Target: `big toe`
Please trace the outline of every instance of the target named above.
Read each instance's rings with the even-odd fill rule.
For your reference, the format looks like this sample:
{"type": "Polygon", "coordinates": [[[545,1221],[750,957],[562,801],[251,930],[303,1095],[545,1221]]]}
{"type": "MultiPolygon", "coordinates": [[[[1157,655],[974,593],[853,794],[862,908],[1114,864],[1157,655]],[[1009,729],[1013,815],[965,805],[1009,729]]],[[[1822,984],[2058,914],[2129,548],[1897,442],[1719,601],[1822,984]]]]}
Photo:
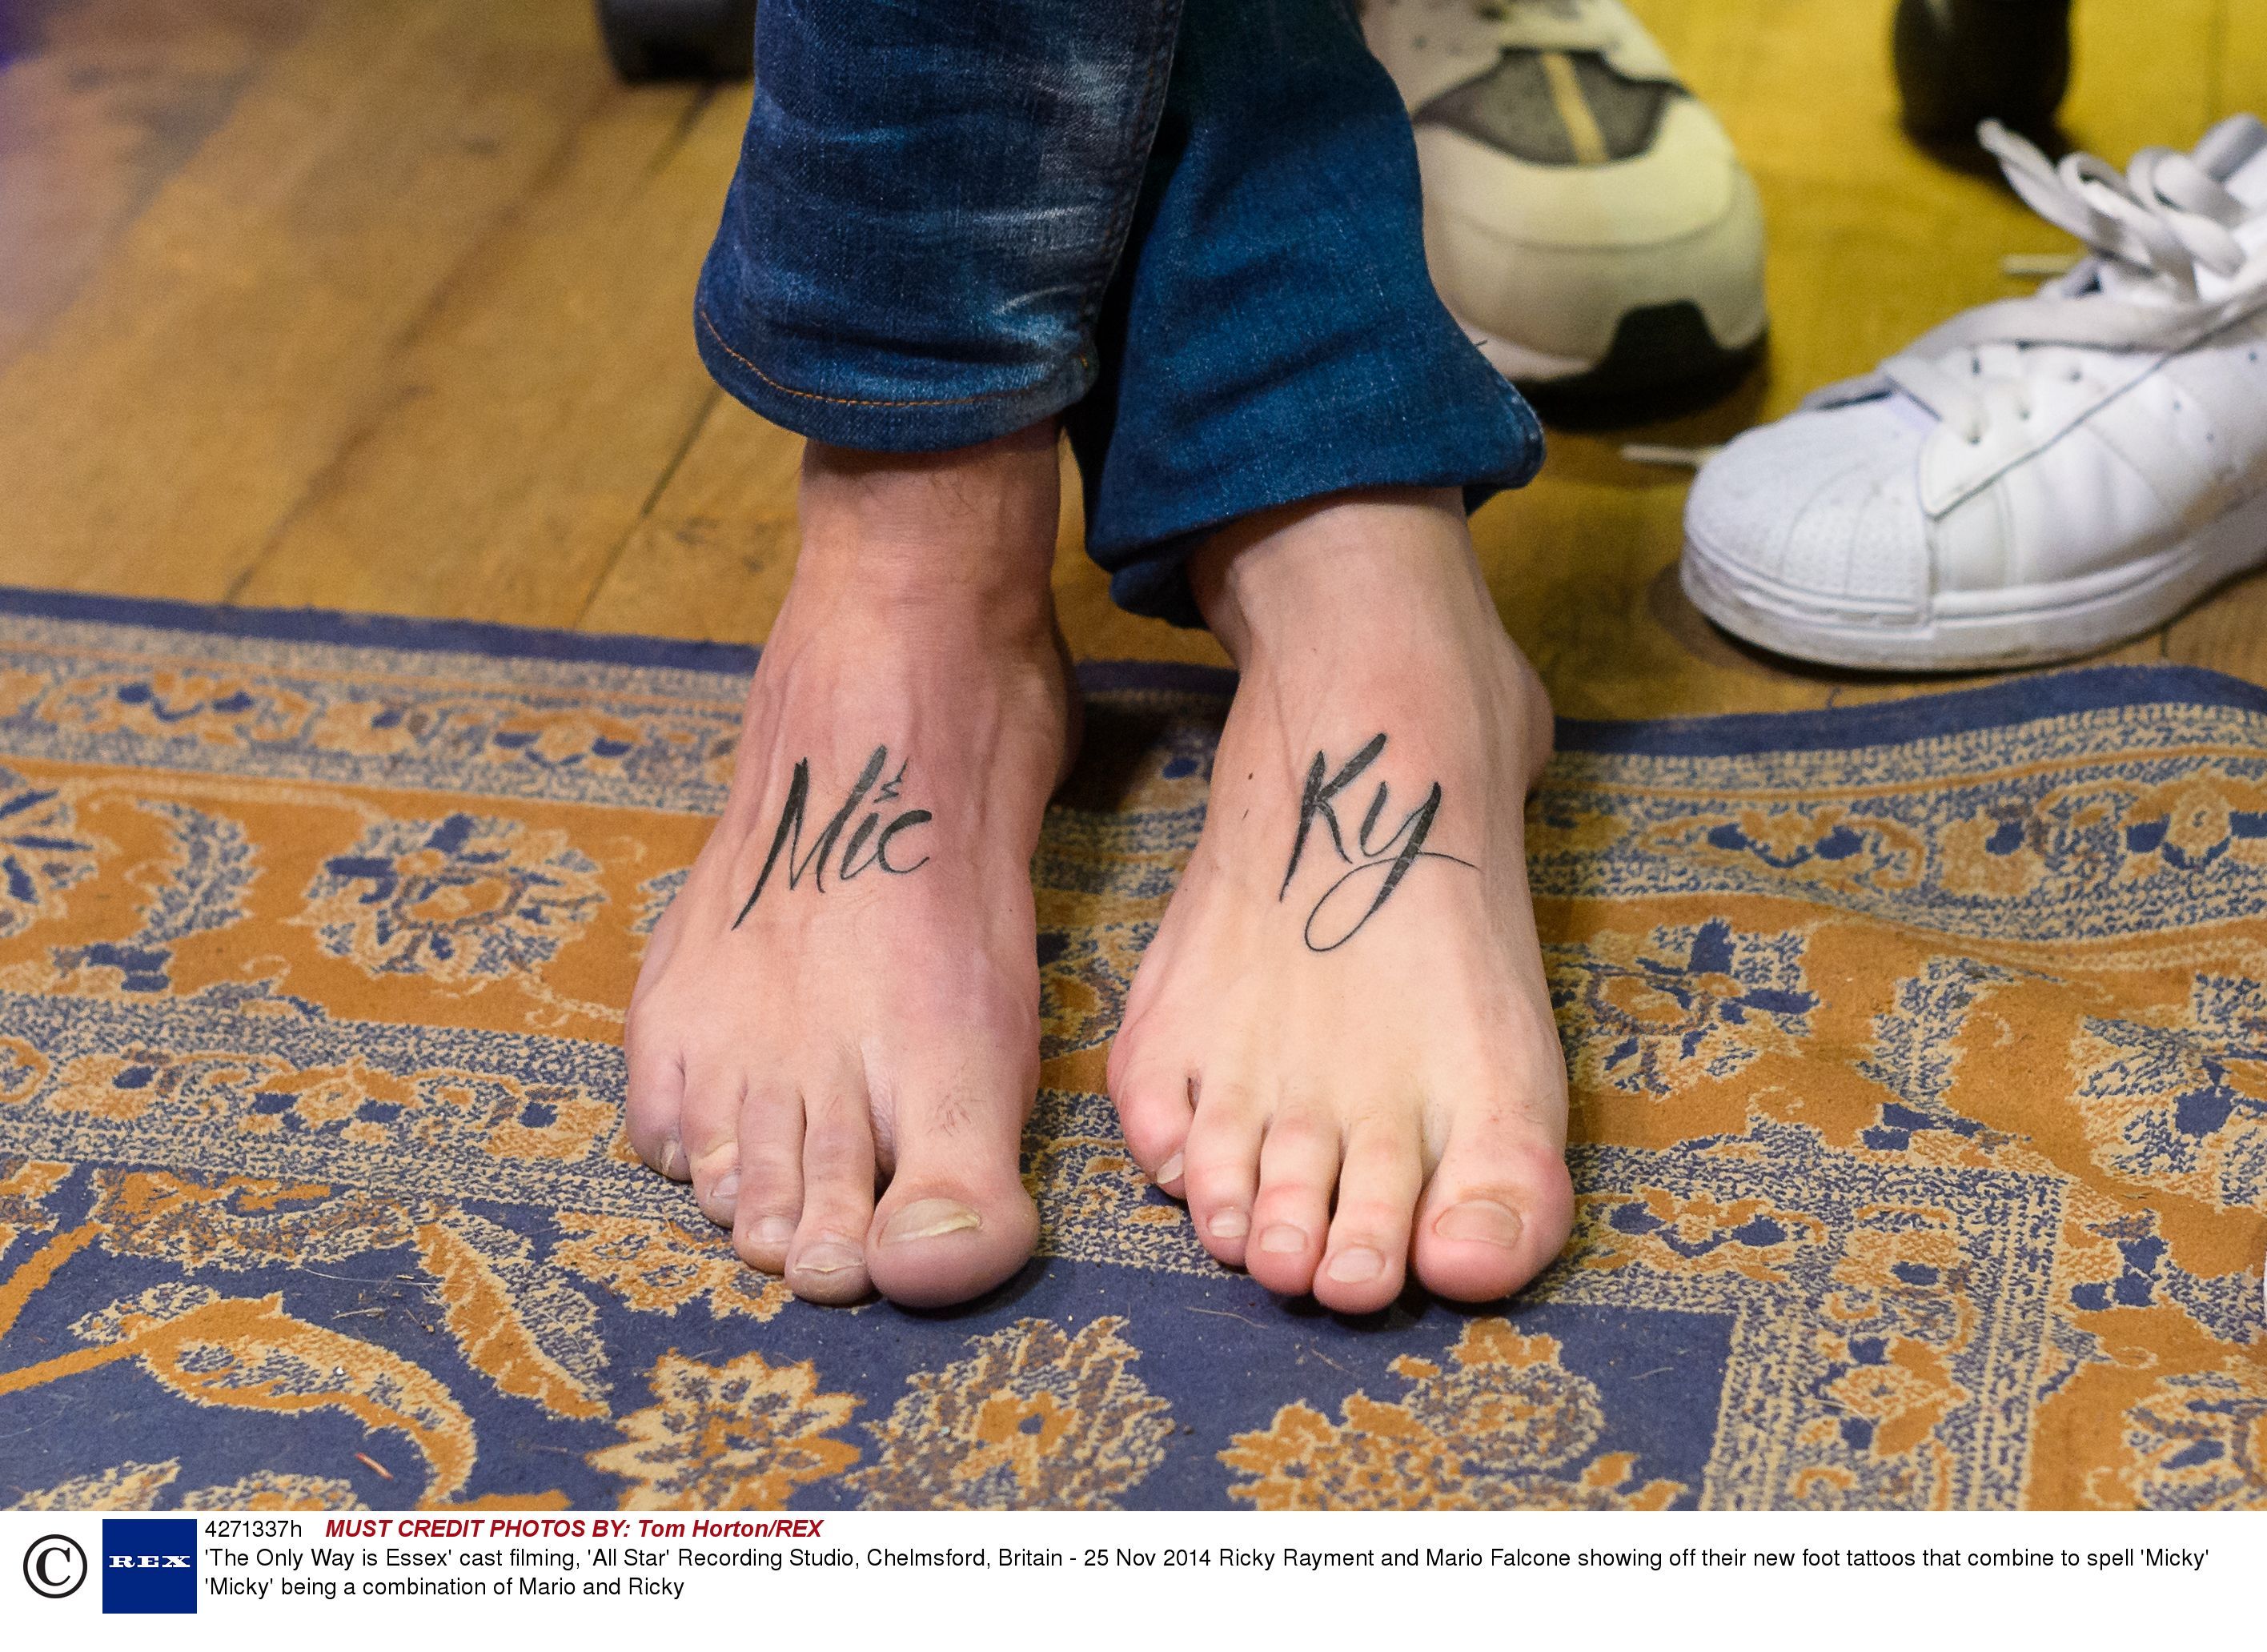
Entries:
{"type": "Polygon", "coordinates": [[[1010,1278],[1033,1253],[1039,1229],[1036,1206],[1019,1181],[977,1188],[964,1180],[920,1178],[901,1172],[877,1209],[866,1249],[867,1267],[876,1289],[899,1304],[920,1308],[941,1307],[969,1300],[1010,1278]]]}
{"type": "Polygon", "coordinates": [[[1571,1233],[1573,1206],[1571,1182],[1561,1157],[1546,1148],[1516,1149],[1484,1163],[1444,1156],[1418,1213],[1413,1246],[1414,1271],[1426,1287],[1441,1297],[1482,1303],[1507,1296],[1527,1284],[1555,1258],[1571,1233]]]}

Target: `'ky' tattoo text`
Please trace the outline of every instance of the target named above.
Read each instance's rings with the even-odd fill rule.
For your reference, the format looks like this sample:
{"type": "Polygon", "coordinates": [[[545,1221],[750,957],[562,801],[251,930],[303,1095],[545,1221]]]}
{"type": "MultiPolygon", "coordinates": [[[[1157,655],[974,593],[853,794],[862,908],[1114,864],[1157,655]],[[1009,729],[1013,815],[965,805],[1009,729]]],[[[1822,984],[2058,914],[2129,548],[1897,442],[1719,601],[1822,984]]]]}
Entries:
{"type": "Polygon", "coordinates": [[[1310,912],[1302,935],[1312,951],[1328,952],[1346,944],[1376,914],[1420,860],[1436,859],[1471,868],[1473,863],[1425,847],[1442,803],[1442,789],[1436,781],[1422,801],[1382,838],[1377,835],[1389,807],[1389,786],[1381,781],[1354,837],[1352,852],[1336,811],[1336,800],[1376,761],[1387,746],[1387,736],[1381,731],[1332,774],[1324,752],[1317,751],[1302,793],[1296,834],[1278,901],[1287,898],[1316,824],[1321,822],[1345,870],[1324,891],[1310,912]]]}
{"type": "Polygon", "coordinates": [[[840,806],[831,816],[806,853],[801,844],[811,791],[809,760],[797,760],[773,841],[757,883],[731,926],[736,929],[759,900],[784,855],[786,886],[794,891],[808,873],[815,890],[824,894],[829,861],[840,845],[833,872],[838,881],[846,884],[870,869],[904,877],[928,864],[929,855],[902,864],[891,859],[893,841],[932,820],[928,810],[883,808],[899,803],[907,762],[901,759],[891,779],[881,780],[890,755],[886,745],[877,745],[840,806]],[[844,844],[842,835],[862,806],[870,804],[864,816],[844,844]]]}

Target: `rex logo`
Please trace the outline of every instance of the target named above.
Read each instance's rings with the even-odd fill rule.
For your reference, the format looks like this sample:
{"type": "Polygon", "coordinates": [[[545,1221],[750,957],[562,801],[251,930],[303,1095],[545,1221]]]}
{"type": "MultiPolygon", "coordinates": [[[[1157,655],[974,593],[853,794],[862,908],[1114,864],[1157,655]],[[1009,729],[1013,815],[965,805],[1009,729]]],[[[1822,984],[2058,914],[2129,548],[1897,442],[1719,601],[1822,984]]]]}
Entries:
{"type": "Polygon", "coordinates": [[[103,1525],[102,1609],[105,1613],[188,1613],[196,1612],[196,1522],[193,1519],[104,1519],[103,1525]]]}

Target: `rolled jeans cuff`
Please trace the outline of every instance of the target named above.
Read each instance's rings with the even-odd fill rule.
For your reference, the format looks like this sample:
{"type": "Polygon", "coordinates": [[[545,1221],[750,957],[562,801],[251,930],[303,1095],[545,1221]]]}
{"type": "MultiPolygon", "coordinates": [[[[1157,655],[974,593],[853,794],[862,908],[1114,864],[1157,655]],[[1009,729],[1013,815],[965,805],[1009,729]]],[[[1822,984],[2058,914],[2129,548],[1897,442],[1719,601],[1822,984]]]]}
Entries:
{"type": "MultiPolygon", "coordinates": [[[[774,378],[730,341],[709,312],[705,294],[696,306],[696,333],[701,357],[715,381],[737,401],[774,423],[816,441],[873,452],[927,452],[977,445],[1055,416],[1089,393],[1100,374],[1090,349],[1047,369],[1027,385],[1005,385],[960,395],[904,398],[835,393],[796,387],[774,378]]],[[[821,375],[840,384],[847,375],[821,375]]]]}
{"type": "Polygon", "coordinates": [[[1540,461],[1541,431],[1523,402],[1471,344],[1435,295],[1426,268],[1414,140],[1398,90],[1366,47],[1347,0],[767,0],[758,11],[756,85],[745,144],[696,297],[695,328],[703,361],[727,392],[774,422],[828,444],[887,452],[965,448],[1062,415],[1086,492],[1088,547],[1124,607],[1189,625],[1200,622],[1182,569],[1205,534],[1242,516],[1336,492],[1391,486],[1464,488],[1469,502],[1524,481],[1540,461]]]}

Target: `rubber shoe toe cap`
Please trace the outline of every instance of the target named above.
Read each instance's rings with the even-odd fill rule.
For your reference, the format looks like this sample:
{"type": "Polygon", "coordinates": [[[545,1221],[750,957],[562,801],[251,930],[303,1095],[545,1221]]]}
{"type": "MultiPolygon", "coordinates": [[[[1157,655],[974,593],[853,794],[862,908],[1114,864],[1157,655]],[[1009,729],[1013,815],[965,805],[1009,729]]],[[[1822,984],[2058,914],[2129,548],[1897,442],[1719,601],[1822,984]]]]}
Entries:
{"type": "Polygon", "coordinates": [[[1753,591],[1757,598],[1849,618],[1917,619],[1926,608],[1931,584],[1929,531],[1914,479],[1921,435],[1875,402],[1803,413],[1742,435],[1702,469],[1688,501],[1685,520],[1687,542],[1716,574],[1753,591]]]}

